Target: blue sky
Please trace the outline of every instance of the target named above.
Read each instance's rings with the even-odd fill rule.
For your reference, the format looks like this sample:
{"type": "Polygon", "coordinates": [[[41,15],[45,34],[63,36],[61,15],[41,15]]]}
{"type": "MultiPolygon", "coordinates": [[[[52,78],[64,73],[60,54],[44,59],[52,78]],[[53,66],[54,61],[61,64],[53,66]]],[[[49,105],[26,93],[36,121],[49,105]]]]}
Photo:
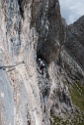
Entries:
{"type": "Polygon", "coordinates": [[[67,24],[71,24],[72,23],[76,20],[83,15],[84,15],[84,0],[59,0],[60,2],[61,11],[62,17],[64,17],[66,20],[67,24]]]}

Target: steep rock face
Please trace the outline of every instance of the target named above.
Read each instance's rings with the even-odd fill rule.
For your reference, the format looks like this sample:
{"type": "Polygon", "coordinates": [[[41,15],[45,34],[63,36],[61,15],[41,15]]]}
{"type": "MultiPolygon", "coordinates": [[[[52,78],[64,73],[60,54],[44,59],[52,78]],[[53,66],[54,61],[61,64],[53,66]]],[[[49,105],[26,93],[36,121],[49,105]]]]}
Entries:
{"type": "Polygon", "coordinates": [[[46,59],[47,62],[49,63],[54,60],[57,60],[55,59],[57,52],[58,54],[58,50],[61,49],[62,44],[63,46],[64,40],[64,34],[63,29],[64,31],[63,27],[60,13],[60,9],[58,0],[56,1],[57,0],[49,1],[51,0],[46,0],[44,1],[38,1],[40,2],[34,1],[34,2],[32,6],[32,15],[31,26],[33,26],[37,29],[36,30],[39,34],[38,44],[37,49],[37,55],[40,56],[41,56],[46,59]]]}
{"type": "Polygon", "coordinates": [[[73,57],[83,70],[84,70],[84,62],[83,64],[84,60],[84,54],[83,56],[84,50],[84,34],[83,36],[84,32],[84,16],[83,16],[80,18],[75,22],[69,26],[68,25],[67,32],[67,37],[65,46],[67,50],[68,50],[70,54],[72,54],[73,57]]]}
{"type": "MultiPolygon", "coordinates": [[[[1,48],[1,52],[3,55],[3,61],[4,63],[0,65],[3,66],[8,66],[10,67],[5,67],[5,70],[4,71],[9,82],[8,83],[4,81],[5,82],[4,87],[5,88],[5,84],[9,84],[11,86],[5,94],[5,89],[2,90],[2,92],[4,95],[4,100],[9,101],[7,102],[6,103],[5,109],[4,106],[4,101],[2,102],[1,115],[1,124],[8,125],[25,125],[29,124],[36,125],[43,124],[42,122],[43,116],[42,118],[42,113],[40,97],[40,90],[38,84],[38,80],[36,66],[37,66],[36,61],[36,51],[37,39],[38,39],[36,31],[34,27],[31,29],[30,30],[31,16],[31,9],[32,1],[28,2],[27,7],[26,4],[23,4],[23,8],[20,7],[22,6],[17,3],[19,3],[17,0],[13,1],[11,0],[7,0],[9,1],[0,1],[0,5],[1,11],[0,10],[1,15],[0,19],[1,33],[1,39],[0,44],[1,48]],[[22,11],[25,8],[24,14],[23,15],[22,11]],[[12,99],[10,101],[10,94],[12,97],[12,99]],[[9,116],[7,112],[11,113],[9,116]],[[9,107],[10,105],[10,108],[8,109],[6,108],[9,107]],[[9,95],[9,96],[6,97],[6,95],[9,95]],[[23,18],[24,15],[24,20],[23,18]],[[12,91],[12,95],[11,93],[12,91]],[[12,112],[11,110],[12,108],[12,112]],[[10,116],[11,114],[11,118],[10,116]]],[[[0,71],[0,73],[2,69],[3,71],[3,67],[0,71]]],[[[0,82],[1,85],[3,83],[1,82],[0,82]]]]}
{"type": "MultiPolygon", "coordinates": [[[[60,12],[59,1],[57,0],[19,0],[0,0],[0,43],[0,89],[0,124],[3,125],[50,125],[50,121],[49,119],[51,113],[59,116],[64,117],[68,114],[68,115],[73,113],[73,108],[70,97],[68,91],[68,87],[63,85],[64,78],[67,77],[67,73],[63,68],[63,63],[66,65],[68,55],[64,53],[63,49],[63,45],[65,41],[65,28],[61,18],[60,12]],[[64,55],[66,59],[62,62],[64,55]]],[[[71,67],[74,70],[73,66],[71,67]]],[[[70,60],[69,63],[70,66],[70,60]]]]}
{"type": "Polygon", "coordinates": [[[64,42],[65,40],[64,44],[64,48],[61,54],[60,60],[61,58],[61,64],[62,64],[61,66],[63,70],[64,73],[62,74],[63,76],[64,81],[72,84],[73,83],[77,81],[77,80],[82,82],[83,84],[84,82],[84,73],[83,64],[84,66],[83,59],[83,50],[84,52],[83,45],[83,39],[84,41],[83,32],[83,28],[84,24],[83,21],[84,23],[83,19],[84,21],[84,16],[82,16],[82,17],[77,20],[77,21],[70,25],[69,26],[67,25],[65,20],[63,18],[62,20],[62,24],[63,24],[65,28],[64,27],[65,37],[64,42]]]}

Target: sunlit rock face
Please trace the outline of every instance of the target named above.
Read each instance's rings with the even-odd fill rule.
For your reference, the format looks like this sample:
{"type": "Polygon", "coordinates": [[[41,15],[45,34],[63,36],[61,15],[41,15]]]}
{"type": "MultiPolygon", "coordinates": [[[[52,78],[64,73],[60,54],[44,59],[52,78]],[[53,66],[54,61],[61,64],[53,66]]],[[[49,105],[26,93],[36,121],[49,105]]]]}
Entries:
{"type": "MultiPolygon", "coordinates": [[[[68,114],[69,115],[73,112],[73,108],[69,94],[67,86],[63,86],[64,77],[66,80],[65,74],[70,70],[64,70],[64,63],[66,66],[67,57],[64,53],[63,49],[63,45],[65,41],[65,35],[66,37],[65,29],[66,29],[63,22],[61,18],[60,11],[59,1],[57,0],[19,0],[0,0],[0,124],[3,125],[50,125],[50,114],[52,113],[59,116],[64,117],[68,114]],[[63,60],[64,54],[66,60],[64,61],[63,60]]],[[[69,63],[70,65],[70,60],[69,63]]]]}

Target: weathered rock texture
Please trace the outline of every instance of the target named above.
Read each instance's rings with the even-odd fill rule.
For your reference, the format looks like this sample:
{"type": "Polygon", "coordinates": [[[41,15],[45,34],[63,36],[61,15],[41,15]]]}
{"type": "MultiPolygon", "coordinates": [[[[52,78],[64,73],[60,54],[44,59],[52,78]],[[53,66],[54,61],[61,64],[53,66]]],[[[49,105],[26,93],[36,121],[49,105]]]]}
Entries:
{"type": "MultiPolygon", "coordinates": [[[[73,112],[73,108],[72,104],[67,87],[63,85],[63,81],[66,80],[66,77],[71,80],[68,74],[69,68],[70,66],[74,73],[78,71],[83,72],[77,63],[75,70],[73,65],[70,65],[71,60],[66,52],[64,53],[63,49],[63,45],[65,41],[66,34],[65,31],[65,27],[60,14],[59,0],[0,0],[0,125],[50,125],[50,113],[53,113],[58,116],[65,117],[67,113],[69,115],[73,112]],[[64,65],[69,65],[69,67],[64,70],[64,65]],[[81,70],[77,70],[78,65],[78,67],[81,70]],[[64,58],[65,56],[65,60],[63,60],[64,58]]],[[[72,64],[75,65],[76,62],[72,64]]]]}
{"type": "Polygon", "coordinates": [[[81,80],[84,85],[84,72],[83,74],[84,68],[84,53],[83,55],[84,51],[84,34],[83,36],[84,32],[84,16],[83,16],[80,18],[75,22],[69,26],[67,27],[66,28],[67,33],[66,34],[65,50],[67,52],[68,56],[72,58],[71,64],[69,65],[72,65],[68,67],[70,68],[73,64],[75,65],[73,66],[74,68],[74,72],[73,70],[69,70],[67,71],[71,71],[71,73],[69,73],[69,75],[71,74],[71,77],[74,77],[71,79],[73,79],[77,80],[75,79],[81,80]],[[74,64],[73,61],[74,61],[76,63],[74,64]]]}
{"type": "Polygon", "coordinates": [[[66,47],[70,52],[70,54],[71,52],[76,60],[77,62],[78,60],[78,62],[83,69],[84,69],[84,62],[83,64],[84,60],[84,54],[83,56],[84,48],[84,34],[83,36],[84,30],[84,16],[82,16],[82,17],[68,27],[67,38],[66,47]]]}

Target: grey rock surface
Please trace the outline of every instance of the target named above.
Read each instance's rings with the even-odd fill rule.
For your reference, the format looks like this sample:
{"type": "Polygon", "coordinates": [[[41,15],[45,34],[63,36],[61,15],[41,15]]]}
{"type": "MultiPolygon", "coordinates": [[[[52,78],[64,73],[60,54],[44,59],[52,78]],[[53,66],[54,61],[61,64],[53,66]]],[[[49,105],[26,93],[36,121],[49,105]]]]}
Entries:
{"type": "Polygon", "coordinates": [[[67,35],[65,47],[69,52],[71,54],[72,54],[73,57],[76,61],[81,67],[84,71],[84,53],[83,55],[84,51],[84,34],[83,36],[84,32],[84,16],[83,16],[81,17],[75,22],[69,26],[68,25],[67,31],[67,35]]]}
{"type": "Polygon", "coordinates": [[[57,0],[18,0],[0,0],[0,57],[0,125],[50,125],[50,114],[53,113],[58,116],[66,117],[66,114],[69,115],[73,114],[74,108],[69,94],[68,87],[63,84],[64,79],[72,82],[73,78],[77,72],[81,74],[83,78],[84,76],[83,71],[76,61],[71,58],[68,54],[63,48],[66,37],[66,29],[63,21],[61,17],[60,10],[59,1],[57,0]],[[71,70],[72,76],[69,76],[71,70]],[[71,64],[72,61],[72,66],[71,64]]]}

